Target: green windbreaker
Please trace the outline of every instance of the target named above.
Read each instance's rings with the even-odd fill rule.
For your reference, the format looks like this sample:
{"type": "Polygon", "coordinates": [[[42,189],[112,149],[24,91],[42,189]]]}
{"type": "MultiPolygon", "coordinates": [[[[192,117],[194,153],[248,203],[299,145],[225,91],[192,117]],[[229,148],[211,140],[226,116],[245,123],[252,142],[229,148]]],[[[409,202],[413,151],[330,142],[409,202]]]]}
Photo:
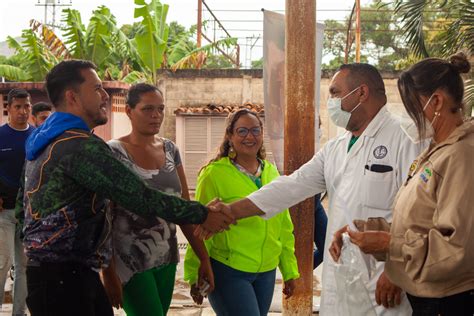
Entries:
{"type": "MultiPolygon", "coordinates": [[[[239,220],[236,225],[232,225],[230,230],[215,235],[205,243],[211,258],[238,270],[253,273],[269,271],[279,267],[285,281],[299,277],[297,262],[294,252],[294,243],[293,226],[288,209],[270,219],[266,220],[256,216],[239,220]]],[[[255,183],[245,174],[239,171],[233,164],[227,156],[207,166],[199,175],[196,192],[196,201],[206,204],[215,198],[220,198],[223,202],[229,203],[240,199],[259,189],[255,183]]],[[[184,279],[192,285],[197,282],[200,261],[192,249],[188,247],[184,264],[184,279]]],[[[263,186],[279,176],[277,169],[269,161],[264,161],[263,170],[261,176],[263,186]]]]}

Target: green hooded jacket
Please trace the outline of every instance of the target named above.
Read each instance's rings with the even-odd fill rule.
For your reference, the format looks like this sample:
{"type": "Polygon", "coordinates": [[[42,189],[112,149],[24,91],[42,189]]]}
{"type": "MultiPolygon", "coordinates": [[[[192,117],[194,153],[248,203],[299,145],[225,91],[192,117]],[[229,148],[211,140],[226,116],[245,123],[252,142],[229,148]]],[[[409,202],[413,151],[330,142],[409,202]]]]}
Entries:
{"type": "MultiPolygon", "coordinates": [[[[206,244],[210,257],[234,269],[250,273],[267,272],[279,267],[285,281],[299,277],[297,262],[295,255],[293,227],[289,211],[285,211],[267,220],[256,216],[238,220],[237,224],[231,226],[230,230],[219,233],[207,240],[206,244]]],[[[238,170],[227,156],[206,166],[199,174],[196,191],[196,200],[206,205],[215,198],[220,198],[223,202],[228,203],[241,199],[258,189],[257,185],[245,174],[238,170]]],[[[191,284],[197,283],[200,261],[192,249],[188,247],[184,264],[184,279],[191,284]]],[[[265,160],[261,176],[263,186],[279,176],[276,167],[265,160]]]]}

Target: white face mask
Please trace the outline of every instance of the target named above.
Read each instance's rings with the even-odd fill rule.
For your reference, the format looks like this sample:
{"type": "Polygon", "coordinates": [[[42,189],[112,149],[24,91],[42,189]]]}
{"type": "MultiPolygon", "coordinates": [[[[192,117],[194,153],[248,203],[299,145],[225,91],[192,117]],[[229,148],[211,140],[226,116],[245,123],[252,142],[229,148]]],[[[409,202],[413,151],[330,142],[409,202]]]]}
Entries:
{"type": "Polygon", "coordinates": [[[342,100],[344,99],[355,91],[361,87],[358,87],[353,90],[341,98],[335,97],[337,98],[328,98],[327,105],[329,115],[334,124],[339,127],[346,128],[351,117],[351,115],[361,104],[360,102],[349,112],[343,110],[341,106],[342,100]]]}
{"type": "MultiPolygon", "coordinates": [[[[425,124],[425,132],[422,138],[419,133],[415,123],[407,113],[405,112],[402,116],[401,120],[400,125],[402,129],[412,142],[416,144],[426,139],[430,139],[434,136],[435,132],[433,126],[433,124],[438,116],[434,116],[433,122],[431,122],[424,116],[425,124]]],[[[427,107],[432,99],[433,95],[432,95],[425,104],[423,108],[423,113],[427,107]]]]}

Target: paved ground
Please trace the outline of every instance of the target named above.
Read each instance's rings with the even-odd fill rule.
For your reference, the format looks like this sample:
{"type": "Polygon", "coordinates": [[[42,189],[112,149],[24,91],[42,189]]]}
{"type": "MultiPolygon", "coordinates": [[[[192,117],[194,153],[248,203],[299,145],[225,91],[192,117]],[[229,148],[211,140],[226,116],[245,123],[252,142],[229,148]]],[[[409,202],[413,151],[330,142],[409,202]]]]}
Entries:
{"type": "MultiPolygon", "coordinates": [[[[204,303],[201,307],[194,304],[189,294],[189,288],[186,282],[183,281],[183,261],[182,259],[178,267],[174,293],[171,307],[168,315],[171,316],[206,316],[215,315],[206,299],[204,303]]],[[[281,274],[277,273],[277,278],[273,300],[269,315],[277,315],[281,314],[282,294],[282,285],[281,274]]],[[[319,307],[321,287],[319,282],[321,275],[321,266],[314,272],[313,289],[313,310],[317,311],[319,307]]],[[[0,312],[0,316],[11,316],[11,304],[4,304],[3,308],[0,312]]],[[[115,316],[126,316],[125,312],[122,310],[115,310],[115,316]]],[[[178,234],[178,240],[181,244],[186,242],[182,234],[178,234]]],[[[181,258],[183,259],[185,251],[184,249],[180,249],[181,258]]],[[[5,288],[10,291],[11,286],[10,281],[5,288]]]]}

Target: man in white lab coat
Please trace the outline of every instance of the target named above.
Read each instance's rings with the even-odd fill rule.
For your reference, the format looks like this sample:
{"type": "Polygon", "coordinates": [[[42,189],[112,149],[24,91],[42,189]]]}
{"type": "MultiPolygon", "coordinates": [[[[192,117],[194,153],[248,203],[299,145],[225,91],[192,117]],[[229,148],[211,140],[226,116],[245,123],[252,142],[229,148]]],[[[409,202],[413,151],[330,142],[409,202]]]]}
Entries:
{"type": "MultiPolygon", "coordinates": [[[[326,237],[322,285],[322,297],[320,314],[330,316],[338,315],[337,306],[337,292],[335,278],[335,263],[328,254],[328,248],[336,231],[354,219],[367,219],[371,217],[383,217],[390,222],[392,218],[392,203],[397,192],[408,174],[410,165],[424,147],[412,143],[402,130],[398,119],[392,117],[385,106],[387,100],[383,81],[378,71],[373,66],[366,64],[349,64],[342,66],[332,79],[329,89],[328,111],[335,124],[346,129],[346,133],[330,141],[309,161],[299,169],[289,176],[282,176],[245,198],[229,205],[235,216],[239,218],[257,215],[267,218],[320,192],[327,191],[329,197],[328,224],[326,237]]],[[[378,315],[411,315],[411,309],[405,294],[388,280],[383,273],[383,263],[372,263],[372,273],[366,285],[378,315]],[[397,306],[398,297],[402,298],[397,306]]],[[[218,207],[228,207],[222,204],[218,207]]]]}

